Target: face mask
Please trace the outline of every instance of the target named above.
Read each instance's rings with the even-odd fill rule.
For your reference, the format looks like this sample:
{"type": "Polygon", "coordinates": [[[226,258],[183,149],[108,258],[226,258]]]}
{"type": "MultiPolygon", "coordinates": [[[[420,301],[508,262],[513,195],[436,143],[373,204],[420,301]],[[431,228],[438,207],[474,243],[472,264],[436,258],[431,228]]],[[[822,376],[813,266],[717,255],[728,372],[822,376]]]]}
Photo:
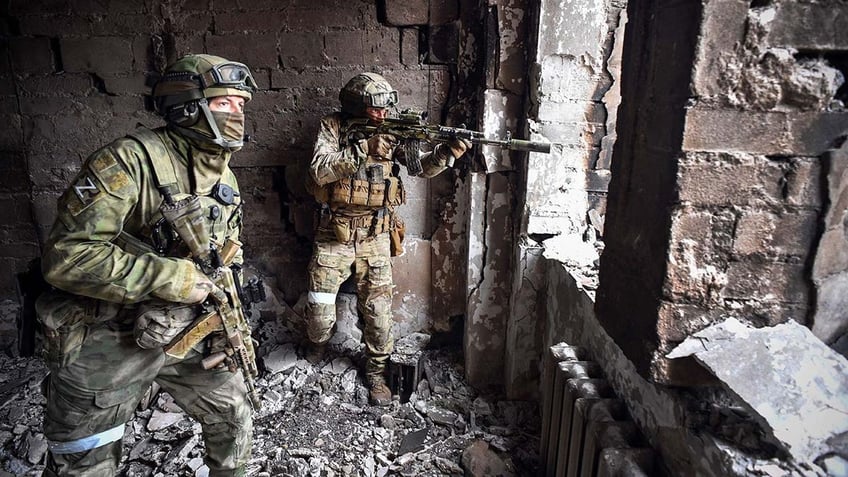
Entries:
{"type": "Polygon", "coordinates": [[[216,145],[207,140],[203,141],[209,144],[197,144],[202,149],[210,152],[219,151],[223,149],[230,152],[238,151],[242,146],[241,144],[244,139],[244,127],[245,115],[242,113],[231,113],[225,112],[209,111],[216,126],[221,136],[217,138],[212,128],[202,116],[196,123],[187,128],[197,133],[203,138],[207,138],[225,142],[239,144],[227,147],[222,145],[216,145]]]}
{"type": "Polygon", "coordinates": [[[244,140],[245,120],[245,115],[242,113],[229,113],[213,111],[211,113],[214,119],[223,139],[228,142],[240,142],[244,140]]]}

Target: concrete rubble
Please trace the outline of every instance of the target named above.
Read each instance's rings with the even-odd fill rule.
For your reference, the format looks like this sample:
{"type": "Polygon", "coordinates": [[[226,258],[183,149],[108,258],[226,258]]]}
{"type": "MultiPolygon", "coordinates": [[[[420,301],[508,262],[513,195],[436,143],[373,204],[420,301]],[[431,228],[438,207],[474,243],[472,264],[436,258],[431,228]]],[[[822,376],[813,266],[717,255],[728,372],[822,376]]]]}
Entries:
{"type": "Polygon", "coordinates": [[[746,412],[754,416],[773,444],[781,448],[803,467],[813,468],[817,465],[830,475],[844,475],[848,458],[848,361],[816,338],[809,329],[792,321],[772,327],[753,328],[734,318],[729,318],[723,322],[707,327],[683,341],[668,357],[673,359],[692,356],[718,378],[732,395],[737,396],[746,412]]]}
{"type": "MultiPolygon", "coordinates": [[[[535,475],[538,469],[539,415],[534,402],[498,401],[497,397],[480,395],[464,381],[461,355],[455,347],[426,346],[429,336],[417,334],[399,344],[418,358],[420,374],[416,387],[403,403],[398,395],[387,408],[368,405],[368,392],[358,368],[363,359],[363,345],[352,335],[361,333],[350,310],[355,310],[355,296],[343,294],[339,299],[354,306],[339,306],[338,328],[323,362],[313,365],[304,359],[297,326],[297,313],[279,302],[252,312],[262,372],[257,384],[262,398],[262,409],[254,414],[255,427],[252,458],[247,476],[326,476],[501,475],[506,476],[535,475]]],[[[203,444],[199,424],[187,417],[166,393],[160,392],[146,409],[139,409],[125,431],[121,475],[144,476],[207,476],[209,471],[202,463],[203,444]]],[[[0,476],[41,476],[48,446],[41,431],[44,400],[39,387],[48,371],[38,358],[16,358],[0,353],[0,476]]]]}

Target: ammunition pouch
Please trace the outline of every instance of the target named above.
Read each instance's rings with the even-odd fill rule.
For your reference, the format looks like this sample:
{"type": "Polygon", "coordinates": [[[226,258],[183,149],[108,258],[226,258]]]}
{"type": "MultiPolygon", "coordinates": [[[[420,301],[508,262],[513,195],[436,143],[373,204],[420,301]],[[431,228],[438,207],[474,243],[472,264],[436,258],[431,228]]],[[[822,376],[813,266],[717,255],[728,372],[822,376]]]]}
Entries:
{"type": "Polygon", "coordinates": [[[42,293],[35,302],[37,320],[43,335],[43,357],[49,369],[60,369],[73,363],[78,358],[90,326],[114,319],[119,313],[121,309],[120,305],[91,298],[75,295],[56,289],[42,293]]]}
{"type": "Polygon", "coordinates": [[[309,173],[307,175],[305,186],[306,191],[313,196],[318,203],[324,204],[329,202],[330,198],[329,187],[325,185],[326,186],[321,186],[316,183],[309,173]]]}
{"type": "Polygon", "coordinates": [[[343,244],[348,244],[353,240],[357,229],[368,229],[368,237],[373,237],[385,232],[389,231],[392,214],[382,208],[372,214],[363,216],[351,217],[340,215],[333,215],[330,221],[330,227],[333,231],[338,241],[343,244]]]}
{"type": "MultiPolygon", "coordinates": [[[[329,190],[327,202],[334,205],[354,205],[372,207],[389,207],[403,204],[406,200],[406,195],[401,181],[396,177],[382,178],[376,181],[372,179],[360,179],[355,177],[343,179],[328,186],[329,190]]],[[[320,200],[316,193],[316,200],[320,200]]]]}
{"type": "Polygon", "coordinates": [[[334,233],[337,241],[343,244],[350,243],[354,233],[352,230],[351,224],[352,220],[350,218],[341,216],[333,216],[330,221],[330,226],[334,233]]]}
{"type": "Polygon", "coordinates": [[[402,243],[405,236],[405,224],[401,218],[395,214],[391,214],[389,231],[390,245],[390,255],[394,257],[402,255],[404,251],[402,243]]]}
{"type": "Polygon", "coordinates": [[[144,303],[139,307],[133,331],[134,337],[138,346],[144,349],[154,349],[163,347],[172,341],[175,337],[192,323],[197,315],[194,305],[180,305],[158,300],[153,300],[144,303]]]}

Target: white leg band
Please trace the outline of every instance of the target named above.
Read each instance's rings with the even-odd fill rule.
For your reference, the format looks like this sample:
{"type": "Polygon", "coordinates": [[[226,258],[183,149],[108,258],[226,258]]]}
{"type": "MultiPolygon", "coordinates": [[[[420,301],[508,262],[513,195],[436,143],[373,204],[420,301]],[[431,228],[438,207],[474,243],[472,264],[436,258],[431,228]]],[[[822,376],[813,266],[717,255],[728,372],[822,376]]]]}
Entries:
{"type": "Polygon", "coordinates": [[[336,294],[332,293],[320,292],[311,292],[311,290],[308,294],[308,302],[312,304],[335,304],[336,300],[336,294]]]}
{"type": "Polygon", "coordinates": [[[68,454],[82,452],[96,448],[122,439],[124,432],[125,424],[120,425],[97,434],[72,441],[64,442],[52,441],[48,441],[48,447],[51,453],[56,454],[68,454]]]}

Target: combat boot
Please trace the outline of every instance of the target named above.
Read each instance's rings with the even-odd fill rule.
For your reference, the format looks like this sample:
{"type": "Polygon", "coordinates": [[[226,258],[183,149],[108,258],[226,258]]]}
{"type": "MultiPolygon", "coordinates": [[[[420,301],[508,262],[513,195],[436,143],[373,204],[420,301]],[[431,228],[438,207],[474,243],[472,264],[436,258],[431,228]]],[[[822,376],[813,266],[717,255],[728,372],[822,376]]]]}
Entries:
{"type": "Polygon", "coordinates": [[[382,374],[373,374],[368,376],[369,392],[370,404],[377,406],[386,406],[391,403],[392,397],[391,392],[382,374]]]}
{"type": "Polygon", "coordinates": [[[323,361],[326,353],[327,344],[326,342],[317,344],[311,342],[306,345],[306,349],[305,358],[308,362],[314,365],[318,364],[323,361]]]}

